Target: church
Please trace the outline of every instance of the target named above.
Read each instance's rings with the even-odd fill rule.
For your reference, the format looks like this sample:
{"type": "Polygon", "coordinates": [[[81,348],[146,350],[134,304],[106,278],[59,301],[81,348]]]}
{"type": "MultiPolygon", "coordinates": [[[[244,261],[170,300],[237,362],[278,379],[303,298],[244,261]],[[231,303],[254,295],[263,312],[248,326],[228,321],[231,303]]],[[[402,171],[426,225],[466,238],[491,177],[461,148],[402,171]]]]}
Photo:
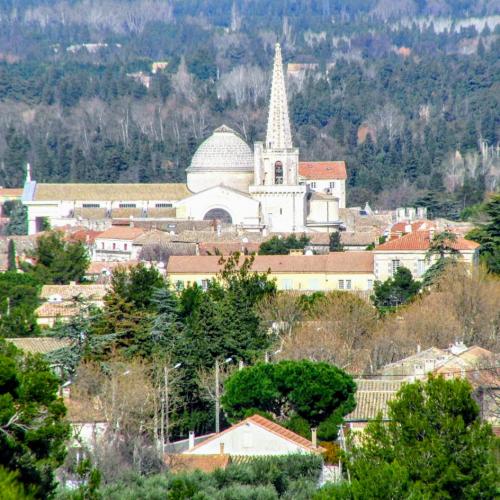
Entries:
{"type": "Polygon", "coordinates": [[[299,162],[299,149],[293,145],[288,109],[285,81],[280,45],[276,43],[266,137],[264,142],[256,142],[252,150],[239,134],[226,125],[219,126],[197,149],[187,170],[187,184],[58,184],[38,183],[32,180],[28,170],[22,200],[28,211],[29,235],[40,231],[47,220],[54,227],[72,225],[96,226],[96,220],[107,226],[117,219],[162,220],[174,219],[185,220],[215,220],[251,231],[284,232],[300,232],[329,231],[337,229],[342,223],[339,219],[339,208],[345,208],[346,163],[342,161],[299,162]]]}

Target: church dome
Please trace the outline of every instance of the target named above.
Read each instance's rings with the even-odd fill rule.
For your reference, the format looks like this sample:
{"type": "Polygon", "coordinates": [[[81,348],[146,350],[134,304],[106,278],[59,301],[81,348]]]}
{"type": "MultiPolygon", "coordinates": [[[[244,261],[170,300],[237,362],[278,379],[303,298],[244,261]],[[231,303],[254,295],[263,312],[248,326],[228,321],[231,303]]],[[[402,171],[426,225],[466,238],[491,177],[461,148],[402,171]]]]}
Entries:
{"type": "Polygon", "coordinates": [[[203,142],[198,148],[193,157],[188,171],[209,171],[218,170],[244,172],[253,171],[254,163],[253,152],[246,142],[233,130],[225,125],[223,125],[214,131],[212,135],[203,142]]]}

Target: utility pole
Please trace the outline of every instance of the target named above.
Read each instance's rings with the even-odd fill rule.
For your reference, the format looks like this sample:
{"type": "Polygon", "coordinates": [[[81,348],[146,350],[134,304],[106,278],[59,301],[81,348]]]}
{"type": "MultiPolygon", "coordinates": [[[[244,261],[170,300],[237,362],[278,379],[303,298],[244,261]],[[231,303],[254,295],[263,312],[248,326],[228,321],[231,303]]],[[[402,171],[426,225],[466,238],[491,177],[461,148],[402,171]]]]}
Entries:
{"type": "Polygon", "coordinates": [[[219,362],[216,358],[215,365],[215,432],[218,433],[220,432],[220,394],[219,371],[219,362]]]}

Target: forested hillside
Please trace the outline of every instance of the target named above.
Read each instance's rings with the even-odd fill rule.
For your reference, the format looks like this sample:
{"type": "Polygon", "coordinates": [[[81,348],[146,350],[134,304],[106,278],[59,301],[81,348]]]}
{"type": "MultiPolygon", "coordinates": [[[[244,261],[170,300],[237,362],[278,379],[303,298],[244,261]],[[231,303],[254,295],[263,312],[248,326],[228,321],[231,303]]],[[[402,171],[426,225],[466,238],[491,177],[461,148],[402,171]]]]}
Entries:
{"type": "Polygon", "coordinates": [[[500,12],[494,0],[459,1],[455,0],[288,0],[127,0],[74,0],[67,2],[48,0],[1,1],[0,9],[0,185],[22,186],[24,162],[31,161],[34,178],[40,181],[182,181],[194,149],[222,122],[238,130],[249,143],[264,136],[274,42],[281,42],[288,71],[288,87],[295,142],[300,146],[302,159],[317,160],[346,159],[349,168],[349,205],[369,203],[378,208],[388,208],[413,203],[428,205],[432,214],[458,218],[463,207],[482,201],[485,192],[497,190],[500,167],[500,12]],[[152,62],[168,62],[166,67],[152,74],[152,62]]]}

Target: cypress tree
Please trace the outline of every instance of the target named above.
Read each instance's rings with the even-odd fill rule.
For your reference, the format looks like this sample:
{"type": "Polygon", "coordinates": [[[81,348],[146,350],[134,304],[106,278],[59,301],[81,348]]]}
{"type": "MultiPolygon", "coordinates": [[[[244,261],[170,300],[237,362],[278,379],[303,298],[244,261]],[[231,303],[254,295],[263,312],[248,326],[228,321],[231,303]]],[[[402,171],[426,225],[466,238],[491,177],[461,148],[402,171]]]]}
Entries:
{"type": "Polygon", "coordinates": [[[16,253],[15,244],[13,240],[9,238],[8,249],[8,270],[11,271],[15,271],[17,270],[16,259],[16,253]]]}

